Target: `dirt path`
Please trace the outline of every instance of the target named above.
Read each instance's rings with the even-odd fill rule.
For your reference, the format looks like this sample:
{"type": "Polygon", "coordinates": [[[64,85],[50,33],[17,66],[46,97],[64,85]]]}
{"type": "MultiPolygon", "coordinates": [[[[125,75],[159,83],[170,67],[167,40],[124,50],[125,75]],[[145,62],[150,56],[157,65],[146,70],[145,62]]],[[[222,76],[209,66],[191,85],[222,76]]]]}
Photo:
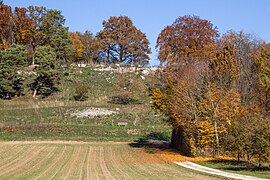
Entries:
{"type": "Polygon", "coordinates": [[[235,179],[248,180],[270,180],[268,179],[259,178],[251,176],[243,175],[232,173],[226,172],[211,168],[203,166],[190,162],[175,162],[176,164],[181,166],[187,168],[195,170],[206,173],[211,174],[217,175],[221,176],[235,179]]]}

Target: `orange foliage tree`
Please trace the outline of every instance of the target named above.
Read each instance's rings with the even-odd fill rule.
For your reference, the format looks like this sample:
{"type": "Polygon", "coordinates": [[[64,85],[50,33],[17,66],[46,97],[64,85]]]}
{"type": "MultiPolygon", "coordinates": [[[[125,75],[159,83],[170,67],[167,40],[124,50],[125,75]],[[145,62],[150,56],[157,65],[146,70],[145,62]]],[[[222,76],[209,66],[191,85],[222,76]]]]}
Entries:
{"type": "Polygon", "coordinates": [[[75,61],[82,61],[83,59],[83,54],[85,47],[82,43],[80,37],[80,33],[78,32],[72,33],[74,32],[69,32],[69,35],[71,38],[72,43],[75,48],[76,52],[75,53],[75,61]]]}
{"type": "Polygon", "coordinates": [[[13,25],[12,18],[12,10],[10,6],[4,5],[1,4],[0,7],[0,49],[5,49],[9,47],[12,43],[12,29],[13,25]]]}
{"type": "Polygon", "coordinates": [[[190,63],[195,61],[199,54],[200,59],[203,57],[202,54],[205,54],[206,50],[215,42],[215,40],[219,35],[217,31],[213,26],[208,20],[201,19],[197,16],[184,16],[176,19],[173,24],[164,28],[159,35],[157,41],[156,47],[159,51],[159,58],[162,63],[167,61],[168,65],[174,62],[190,63]]]}
{"type": "Polygon", "coordinates": [[[144,64],[148,63],[149,58],[148,54],[152,53],[151,52],[149,46],[149,42],[145,34],[143,33],[133,25],[133,23],[130,18],[126,16],[121,16],[117,17],[112,15],[107,21],[103,21],[103,25],[104,29],[97,34],[98,39],[100,43],[101,51],[101,56],[108,62],[115,62],[135,64],[140,64],[144,65],[144,64]]]}
{"type": "Polygon", "coordinates": [[[13,14],[15,29],[15,35],[16,43],[19,44],[27,44],[31,42],[31,37],[32,33],[34,30],[35,29],[34,22],[28,17],[26,8],[23,8],[15,7],[14,16],[13,14]]]}

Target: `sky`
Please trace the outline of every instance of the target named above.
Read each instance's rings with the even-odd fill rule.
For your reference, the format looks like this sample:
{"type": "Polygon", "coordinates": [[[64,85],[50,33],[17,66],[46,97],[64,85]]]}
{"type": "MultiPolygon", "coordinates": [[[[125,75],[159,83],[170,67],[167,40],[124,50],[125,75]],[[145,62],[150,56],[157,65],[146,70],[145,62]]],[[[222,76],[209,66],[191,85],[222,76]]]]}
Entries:
{"type": "Polygon", "coordinates": [[[70,31],[74,32],[77,31],[82,32],[89,30],[94,33],[99,32],[102,28],[102,21],[109,19],[110,16],[126,15],[133,21],[134,25],[144,33],[145,33],[150,42],[152,53],[150,56],[152,65],[158,64],[157,57],[157,53],[155,47],[157,37],[163,28],[173,23],[176,18],[186,15],[195,15],[208,20],[215,26],[222,35],[229,30],[241,31],[242,30],[246,33],[250,33],[254,35],[258,38],[270,43],[270,0],[4,0],[4,3],[13,7],[26,7],[30,5],[39,6],[44,6],[50,9],[57,9],[61,11],[66,20],[66,26],[68,26],[70,31]]]}

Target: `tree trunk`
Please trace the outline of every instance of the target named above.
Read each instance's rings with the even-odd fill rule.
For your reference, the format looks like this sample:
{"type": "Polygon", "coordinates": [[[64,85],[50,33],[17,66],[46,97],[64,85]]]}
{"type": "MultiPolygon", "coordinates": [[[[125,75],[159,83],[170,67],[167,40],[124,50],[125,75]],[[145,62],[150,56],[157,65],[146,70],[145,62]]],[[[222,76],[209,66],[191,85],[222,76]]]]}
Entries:
{"type": "Polygon", "coordinates": [[[240,152],[238,150],[237,157],[237,161],[239,164],[240,160],[240,152]]]}
{"type": "Polygon", "coordinates": [[[215,119],[214,124],[215,135],[216,141],[216,145],[215,150],[217,150],[217,154],[216,152],[215,154],[219,155],[219,139],[217,127],[217,123],[215,119]]]}
{"type": "Polygon", "coordinates": [[[172,132],[171,143],[172,148],[174,148],[178,150],[182,153],[187,156],[195,156],[195,153],[194,153],[196,149],[194,145],[194,139],[191,133],[192,132],[189,132],[190,129],[186,126],[185,126],[181,125],[183,126],[178,126],[173,128],[172,132]]]}
{"type": "Polygon", "coordinates": [[[33,96],[31,97],[35,98],[37,93],[37,89],[34,89],[33,96]]]}

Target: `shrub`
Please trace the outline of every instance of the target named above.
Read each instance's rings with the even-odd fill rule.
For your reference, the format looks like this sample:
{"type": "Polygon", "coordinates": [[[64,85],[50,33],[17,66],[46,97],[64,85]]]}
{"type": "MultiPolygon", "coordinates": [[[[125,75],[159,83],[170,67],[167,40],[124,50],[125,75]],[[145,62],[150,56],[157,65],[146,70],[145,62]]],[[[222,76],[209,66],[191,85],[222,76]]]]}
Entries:
{"type": "Polygon", "coordinates": [[[87,93],[88,95],[88,87],[85,85],[79,85],[77,88],[76,86],[74,98],[76,101],[84,101],[88,98],[87,93]]]}
{"type": "Polygon", "coordinates": [[[128,95],[115,95],[117,96],[112,96],[110,102],[110,103],[117,104],[125,104],[123,105],[135,103],[138,101],[134,99],[128,95]]]}

